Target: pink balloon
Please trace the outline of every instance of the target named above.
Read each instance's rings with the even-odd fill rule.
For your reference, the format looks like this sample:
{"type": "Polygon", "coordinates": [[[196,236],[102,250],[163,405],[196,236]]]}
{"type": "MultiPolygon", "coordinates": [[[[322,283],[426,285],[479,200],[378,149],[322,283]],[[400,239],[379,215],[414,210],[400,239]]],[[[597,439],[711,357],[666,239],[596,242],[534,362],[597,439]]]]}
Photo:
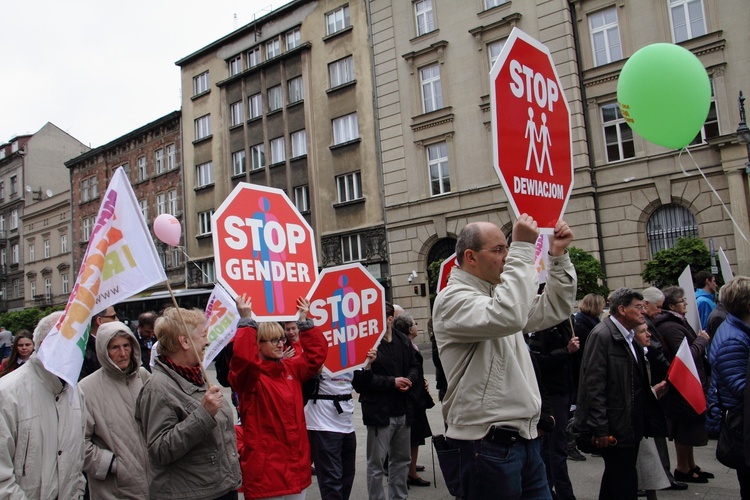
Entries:
{"type": "Polygon", "coordinates": [[[181,233],[181,224],[172,214],[161,214],[153,221],[153,230],[156,236],[163,242],[169,245],[178,246],[180,241],[181,233]]]}

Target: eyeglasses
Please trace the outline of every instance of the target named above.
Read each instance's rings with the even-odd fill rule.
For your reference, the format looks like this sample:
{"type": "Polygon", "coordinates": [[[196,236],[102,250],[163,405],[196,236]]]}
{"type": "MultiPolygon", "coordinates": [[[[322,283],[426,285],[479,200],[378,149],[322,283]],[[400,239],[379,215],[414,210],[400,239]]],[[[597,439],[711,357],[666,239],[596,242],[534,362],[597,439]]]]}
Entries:
{"type": "Polygon", "coordinates": [[[499,246],[497,247],[489,248],[485,248],[479,249],[479,251],[483,251],[482,250],[498,254],[502,254],[507,253],[509,247],[505,246],[499,246]]]}
{"type": "Polygon", "coordinates": [[[271,343],[272,345],[276,345],[285,343],[286,338],[282,337],[278,337],[280,338],[268,339],[264,339],[260,341],[263,342],[271,343]]]}
{"type": "Polygon", "coordinates": [[[117,318],[117,314],[116,313],[112,315],[100,315],[96,317],[102,318],[115,319],[117,318]]]}

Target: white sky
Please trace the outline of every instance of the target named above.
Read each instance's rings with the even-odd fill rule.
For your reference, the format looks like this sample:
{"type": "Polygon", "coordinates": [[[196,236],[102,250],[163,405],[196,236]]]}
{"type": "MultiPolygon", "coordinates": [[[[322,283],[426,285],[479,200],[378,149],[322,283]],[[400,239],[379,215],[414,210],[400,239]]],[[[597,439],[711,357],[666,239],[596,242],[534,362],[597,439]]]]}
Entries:
{"type": "Polygon", "coordinates": [[[113,2],[105,0],[27,0],[3,2],[0,38],[3,60],[0,72],[0,144],[17,135],[34,133],[49,121],[85,144],[98,147],[181,107],[179,70],[175,62],[249,22],[289,2],[285,0],[134,0],[127,2],[113,2]]]}

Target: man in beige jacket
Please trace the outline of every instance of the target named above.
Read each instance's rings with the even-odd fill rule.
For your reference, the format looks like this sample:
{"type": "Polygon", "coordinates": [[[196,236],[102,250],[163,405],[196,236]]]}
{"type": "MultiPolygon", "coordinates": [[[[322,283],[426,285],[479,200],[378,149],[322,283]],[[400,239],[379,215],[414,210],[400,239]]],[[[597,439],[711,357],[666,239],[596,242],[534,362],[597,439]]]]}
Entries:
{"type": "Polygon", "coordinates": [[[549,240],[549,262],[546,289],[537,296],[538,279],[535,267],[535,245],[538,235],[537,223],[525,213],[514,224],[510,249],[500,227],[488,222],[469,223],[459,234],[456,251],[459,268],[452,271],[447,286],[436,298],[433,311],[433,327],[448,384],[443,404],[448,448],[461,454],[460,469],[455,480],[460,484],[464,500],[492,498],[502,492],[503,498],[551,498],[541,454],[536,426],[541,413],[541,398],[529,351],[522,332],[540,331],[555,325],[569,317],[576,294],[576,274],[566,250],[574,237],[566,222],[558,221],[549,240]]]}

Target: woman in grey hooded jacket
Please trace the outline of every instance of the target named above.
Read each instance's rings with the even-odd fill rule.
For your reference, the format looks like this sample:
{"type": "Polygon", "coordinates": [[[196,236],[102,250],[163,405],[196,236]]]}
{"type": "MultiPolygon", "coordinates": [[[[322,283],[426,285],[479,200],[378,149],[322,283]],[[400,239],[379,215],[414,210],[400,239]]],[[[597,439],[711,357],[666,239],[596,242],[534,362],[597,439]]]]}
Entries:
{"type": "Polygon", "coordinates": [[[81,381],[79,385],[86,398],[87,420],[85,435],[85,457],[84,470],[87,474],[91,499],[143,499],[149,497],[149,463],[145,440],[135,419],[136,399],[144,383],[150,375],[141,365],[140,347],[131,330],[123,323],[117,321],[103,324],[99,327],[96,338],[96,352],[101,367],[81,381]]]}

